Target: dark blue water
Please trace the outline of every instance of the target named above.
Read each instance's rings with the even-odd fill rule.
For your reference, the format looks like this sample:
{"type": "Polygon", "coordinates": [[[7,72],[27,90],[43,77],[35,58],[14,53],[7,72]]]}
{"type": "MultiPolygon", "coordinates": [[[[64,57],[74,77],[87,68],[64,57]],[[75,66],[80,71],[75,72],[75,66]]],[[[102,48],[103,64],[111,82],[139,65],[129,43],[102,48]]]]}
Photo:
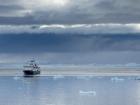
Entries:
{"type": "Polygon", "coordinates": [[[139,77],[93,77],[89,76],[85,77],[84,76],[78,77],[75,76],[71,77],[56,76],[52,77],[34,77],[30,78],[24,77],[7,77],[1,76],[0,79],[0,105],[140,105],[140,80],[136,79],[139,77]]]}

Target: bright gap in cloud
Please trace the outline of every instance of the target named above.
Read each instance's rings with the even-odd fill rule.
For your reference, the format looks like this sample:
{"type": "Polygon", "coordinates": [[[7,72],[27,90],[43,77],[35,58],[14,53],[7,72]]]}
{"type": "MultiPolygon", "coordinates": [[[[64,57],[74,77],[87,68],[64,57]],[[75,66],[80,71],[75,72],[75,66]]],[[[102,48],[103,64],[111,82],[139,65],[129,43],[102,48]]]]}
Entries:
{"type": "Polygon", "coordinates": [[[140,24],[133,24],[131,25],[136,31],[140,31],[140,24]]]}
{"type": "Polygon", "coordinates": [[[53,8],[54,9],[58,9],[58,8],[66,6],[66,5],[68,2],[68,0],[39,0],[40,3],[38,4],[41,4],[42,7],[53,8]]]}
{"type": "Polygon", "coordinates": [[[65,6],[67,2],[67,0],[50,0],[52,1],[52,5],[61,6],[65,6]]]}
{"type": "Polygon", "coordinates": [[[59,24],[55,24],[49,25],[45,24],[43,25],[0,25],[0,33],[21,33],[25,32],[30,33],[49,33],[47,32],[52,33],[75,33],[84,34],[101,33],[140,33],[140,24],[79,24],[67,25],[59,24]]]}

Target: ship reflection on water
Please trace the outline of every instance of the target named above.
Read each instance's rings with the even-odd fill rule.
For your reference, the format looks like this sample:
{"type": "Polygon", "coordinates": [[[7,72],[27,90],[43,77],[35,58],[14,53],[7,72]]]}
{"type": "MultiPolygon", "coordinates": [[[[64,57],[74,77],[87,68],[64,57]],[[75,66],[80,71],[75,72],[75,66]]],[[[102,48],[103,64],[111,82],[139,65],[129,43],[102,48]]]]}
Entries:
{"type": "Polygon", "coordinates": [[[31,78],[27,78],[20,76],[14,76],[16,77],[11,76],[3,77],[1,75],[0,80],[0,104],[3,105],[139,105],[140,103],[140,81],[135,79],[139,77],[105,77],[79,76],[71,76],[67,77],[61,76],[45,76],[43,77],[35,76],[31,78]]]}

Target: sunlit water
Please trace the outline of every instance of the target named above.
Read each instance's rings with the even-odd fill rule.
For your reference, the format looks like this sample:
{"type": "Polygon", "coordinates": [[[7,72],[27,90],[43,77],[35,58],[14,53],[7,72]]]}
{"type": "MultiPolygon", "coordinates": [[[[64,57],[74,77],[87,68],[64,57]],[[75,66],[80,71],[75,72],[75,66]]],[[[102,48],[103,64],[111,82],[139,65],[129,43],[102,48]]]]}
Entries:
{"type": "Polygon", "coordinates": [[[12,76],[1,76],[0,79],[0,105],[140,105],[140,81],[138,77],[114,77],[84,76],[66,76],[49,76],[51,77],[46,76],[42,77],[40,76],[34,77],[12,76]]]}

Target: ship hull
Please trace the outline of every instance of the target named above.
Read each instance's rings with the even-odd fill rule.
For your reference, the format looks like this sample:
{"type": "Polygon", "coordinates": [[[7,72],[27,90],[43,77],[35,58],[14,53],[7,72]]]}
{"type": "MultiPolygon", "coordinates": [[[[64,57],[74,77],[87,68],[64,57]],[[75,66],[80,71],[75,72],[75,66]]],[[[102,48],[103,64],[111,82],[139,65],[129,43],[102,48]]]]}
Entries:
{"type": "Polygon", "coordinates": [[[35,75],[40,74],[40,71],[37,71],[27,70],[22,71],[24,72],[24,75],[35,75]]]}

